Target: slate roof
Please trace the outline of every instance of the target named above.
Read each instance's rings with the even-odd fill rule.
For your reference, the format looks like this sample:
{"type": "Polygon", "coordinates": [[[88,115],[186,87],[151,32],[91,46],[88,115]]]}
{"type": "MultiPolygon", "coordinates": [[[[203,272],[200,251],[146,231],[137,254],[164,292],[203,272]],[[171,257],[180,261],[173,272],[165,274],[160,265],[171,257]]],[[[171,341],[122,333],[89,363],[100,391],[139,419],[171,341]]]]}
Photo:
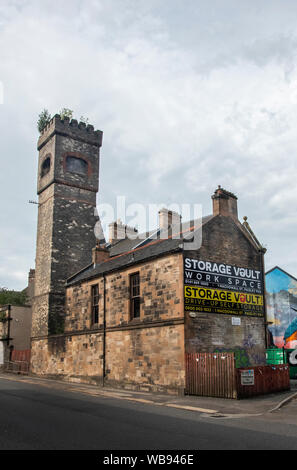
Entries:
{"type": "Polygon", "coordinates": [[[170,237],[166,239],[162,239],[162,233],[159,229],[153,231],[148,234],[143,234],[132,240],[128,238],[116,242],[109,247],[110,251],[110,258],[99,264],[92,264],[86,267],[68,279],[66,285],[68,286],[85,281],[116,270],[133,265],[146,260],[158,257],[167,253],[182,251],[183,247],[183,241],[192,238],[194,231],[201,230],[202,226],[214,217],[210,215],[202,218],[202,221],[193,221],[182,224],[181,236],[177,238],[170,237]],[[189,230],[189,224],[193,228],[189,230]]]}

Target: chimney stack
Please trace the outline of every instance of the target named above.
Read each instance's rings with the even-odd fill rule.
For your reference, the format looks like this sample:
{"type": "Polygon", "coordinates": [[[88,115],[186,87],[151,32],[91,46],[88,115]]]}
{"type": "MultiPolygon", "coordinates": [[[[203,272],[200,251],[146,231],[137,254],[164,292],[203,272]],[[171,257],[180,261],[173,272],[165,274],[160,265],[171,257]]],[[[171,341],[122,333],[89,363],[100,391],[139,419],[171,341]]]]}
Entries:
{"type": "Polygon", "coordinates": [[[162,208],[159,212],[159,227],[162,231],[166,231],[170,230],[172,234],[175,232],[179,233],[181,230],[181,215],[174,211],[169,210],[165,208],[162,208]]]}
{"type": "Polygon", "coordinates": [[[121,220],[119,218],[118,220],[109,224],[109,243],[113,243],[120,240],[124,240],[126,238],[130,238],[132,239],[137,237],[138,231],[136,228],[127,226],[128,225],[123,224],[121,220]]]}
{"type": "Polygon", "coordinates": [[[92,260],[93,264],[99,264],[108,259],[109,259],[110,255],[109,251],[106,247],[105,245],[100,244],[100,242],[97,242],[95,247],[92,250],[92,260]]]}
{"type": "Polygon", "coordinates": [[[238,219],[237,204],[237,197],[232,193],[218,186],[212,197],[213,203],[213,215],[219,215],[228,216],[232,217],[237,220],[238,219]]]}

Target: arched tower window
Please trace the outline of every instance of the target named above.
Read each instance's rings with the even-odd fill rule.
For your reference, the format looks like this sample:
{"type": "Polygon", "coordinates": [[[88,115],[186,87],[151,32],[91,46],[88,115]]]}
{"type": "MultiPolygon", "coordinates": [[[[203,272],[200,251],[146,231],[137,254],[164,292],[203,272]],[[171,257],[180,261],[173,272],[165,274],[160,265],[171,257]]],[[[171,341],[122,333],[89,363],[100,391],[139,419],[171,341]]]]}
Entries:
{"type": "Polygon", "coordinates": [[[48,156],[43,162],[41,168],[41,177],[45,176],[50,170],[51,162],[50,156],[48,156]]]}
{"type": "Polygon", "coordinates": [[[78,157],[72,156],[67,156],[66,159],[66,171],[68,171],[74,173],[78,173],[83,175],[87,175],[88,173],[88,163],[83,159],[78,157]]]}

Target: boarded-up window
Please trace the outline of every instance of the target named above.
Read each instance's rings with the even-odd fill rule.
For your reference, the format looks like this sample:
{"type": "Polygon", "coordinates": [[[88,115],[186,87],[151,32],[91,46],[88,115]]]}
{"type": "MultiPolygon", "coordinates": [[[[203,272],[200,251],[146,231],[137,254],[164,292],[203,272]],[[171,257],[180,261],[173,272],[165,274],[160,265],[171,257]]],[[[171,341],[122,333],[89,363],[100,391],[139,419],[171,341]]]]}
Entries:
{"type": "Polygon", "coordinates": [[[140,316],[140,282],[139,273],[135,273],[130,276],[130,318],[132,319],[141,317],[140,316]]]}

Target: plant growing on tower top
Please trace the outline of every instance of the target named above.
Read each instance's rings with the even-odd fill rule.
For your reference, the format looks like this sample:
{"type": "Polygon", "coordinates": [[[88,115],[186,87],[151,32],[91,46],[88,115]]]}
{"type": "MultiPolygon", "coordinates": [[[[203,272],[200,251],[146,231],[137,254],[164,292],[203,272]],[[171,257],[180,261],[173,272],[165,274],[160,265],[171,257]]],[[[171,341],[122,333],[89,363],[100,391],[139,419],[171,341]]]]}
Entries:
{"type": "Polygon", "coordinates": [[[73,111],[68,108],[62,108],[59,114],[60,114],[60,117],[63,121],[65,118],[72,119],[73,117],[73,111]]]}
{"type": "Polygon", "coordinates": [[[37,125],[38,131],[41,133],[49,122],[50,122],[51,118],[51,116],[48,110],[47,109],[43,109],[43,110],[39,115],[37,125]]]}

